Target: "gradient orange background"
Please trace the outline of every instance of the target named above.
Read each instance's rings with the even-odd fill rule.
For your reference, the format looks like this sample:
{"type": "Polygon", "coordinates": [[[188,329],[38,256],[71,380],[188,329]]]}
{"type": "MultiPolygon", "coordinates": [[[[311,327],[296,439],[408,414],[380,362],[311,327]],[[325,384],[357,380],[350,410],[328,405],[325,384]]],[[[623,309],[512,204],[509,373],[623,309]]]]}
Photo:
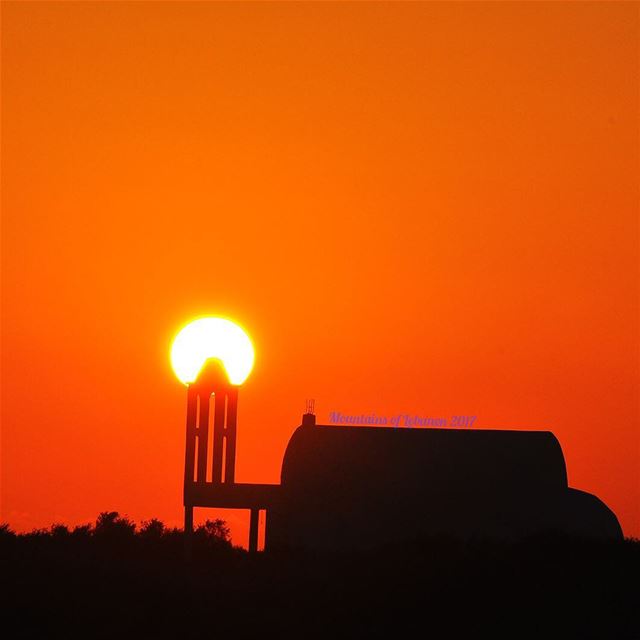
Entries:
{"type": "MultiPolygon", "coordinates": [[[[332,412],[478,416],[478,428],[552,429],[563,445],[571,486],[593,492],[615,510],[627,536],[640,536],[639,253],[638,5],[634,3],[346,4],[2,3],[2,519],[18,529],[91,521],[100,510],[116,509],[136,520],[155,517],[180,525],[186,392],[169,370],[169,341],[182,324],[195,315],[223,313],[243,323],[258,349],[256,368],[240,393],[237,480],[278,482],[282,453],[309,396],[315,398],[320,423],[332,412]]],[[[246,543],[246,513],[226,512],[238,543],[246,543]]]]}

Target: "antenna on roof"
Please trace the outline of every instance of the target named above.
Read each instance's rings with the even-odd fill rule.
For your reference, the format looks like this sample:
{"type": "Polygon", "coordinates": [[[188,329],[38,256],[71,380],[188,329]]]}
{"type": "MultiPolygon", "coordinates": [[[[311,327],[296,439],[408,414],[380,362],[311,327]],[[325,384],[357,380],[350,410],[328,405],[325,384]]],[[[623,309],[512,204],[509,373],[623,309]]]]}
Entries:
{"type": "Polygon", "coordinates": [[[302,418],[302,426],[315,426],[316,422],[315,409],[315,399],[306,399],[305,412],[302,418]]]}

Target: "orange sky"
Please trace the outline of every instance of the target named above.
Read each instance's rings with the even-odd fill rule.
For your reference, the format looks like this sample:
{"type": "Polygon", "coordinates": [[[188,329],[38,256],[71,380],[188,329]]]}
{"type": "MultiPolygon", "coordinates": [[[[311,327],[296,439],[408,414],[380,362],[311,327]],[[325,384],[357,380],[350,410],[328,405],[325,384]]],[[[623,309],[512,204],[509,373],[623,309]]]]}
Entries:
{"type": "MultiPolygon", "coordinates": [[[[116,509],[137,520],[153,517],[180,524],[186,392],[169,370],[168,349],[175,331],[192,316],[217,312],[236,318],[249,330],[257,349],[256,369],[240,392],[237,481],[277,482],[285,444],[298,423],[307,397],[315,397],[319,422],[327,422],[330,411],[478,415],[477,427],[552,429],[563,446],[571,485],[595,493],[616,511],[626,535],[640,536],[639,251],[638,5],[633,3],[402,3],[396,4],[2,3],[2,519],[18,529],[91,521],[101,510],[116,509]]],[[[246,513],[227,513],[238,543],[246,543],[246,513]]]]}

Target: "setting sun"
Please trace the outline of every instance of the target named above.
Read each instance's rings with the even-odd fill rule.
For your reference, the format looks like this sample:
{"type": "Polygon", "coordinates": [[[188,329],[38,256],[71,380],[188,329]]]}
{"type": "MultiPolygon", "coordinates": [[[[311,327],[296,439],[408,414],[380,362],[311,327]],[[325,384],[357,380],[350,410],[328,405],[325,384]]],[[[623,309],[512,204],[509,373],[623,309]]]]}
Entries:
{"type": "Polygon", "coordinates": [[[244,330],[232,321],[219,317],[204,317],[191,322],[180,331],[173,342],[170,356],[173,369],[178,379],[185,385],[195,381],[205,362],[210,358],[218,358],[223,364],[230,382],[235,385],[240,385],[245,381],[252,369],[254,361],[254,350],[250,339],[244,330]]]}

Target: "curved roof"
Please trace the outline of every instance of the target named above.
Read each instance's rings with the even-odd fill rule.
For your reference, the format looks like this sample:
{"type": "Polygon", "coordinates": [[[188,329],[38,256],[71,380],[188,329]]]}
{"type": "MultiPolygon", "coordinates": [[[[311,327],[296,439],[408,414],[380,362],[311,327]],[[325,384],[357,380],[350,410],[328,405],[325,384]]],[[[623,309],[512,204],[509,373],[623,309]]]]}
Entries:
{"type": "Polygon", "coordinates": [[[325,493],[331,485],[337,489],[348,486],[354,489],[359,485],[368,492],[391,486],[407,491],[413,488],[423,495],[446,490],[449,495],[488,492],[497,497],[500,493],[542,494],[567,488],[566,468],[561,448],[555,436],[546,431],[468,430],[458,429],[319,426],[300,426],[292,436],[284,456],[281,481],[284,487],[312,487],[319,484],[325,493]]]}

